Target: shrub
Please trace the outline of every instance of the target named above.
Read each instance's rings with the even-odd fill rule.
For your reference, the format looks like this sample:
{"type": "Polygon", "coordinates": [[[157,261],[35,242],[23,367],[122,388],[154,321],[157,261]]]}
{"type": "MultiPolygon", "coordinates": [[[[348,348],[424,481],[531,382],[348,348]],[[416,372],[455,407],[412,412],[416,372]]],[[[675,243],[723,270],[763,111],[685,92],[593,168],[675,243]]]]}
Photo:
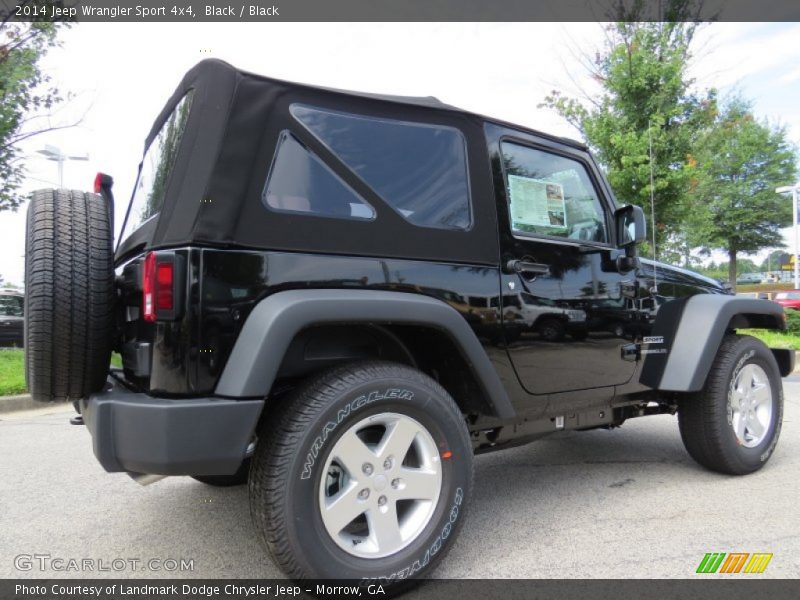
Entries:
{"type": "Polygon", "coordinates": [[[800,335],[800,311],[791,308],[789,309],[785,309],[786,319],[786,333],[796,335],[800,335]]]}

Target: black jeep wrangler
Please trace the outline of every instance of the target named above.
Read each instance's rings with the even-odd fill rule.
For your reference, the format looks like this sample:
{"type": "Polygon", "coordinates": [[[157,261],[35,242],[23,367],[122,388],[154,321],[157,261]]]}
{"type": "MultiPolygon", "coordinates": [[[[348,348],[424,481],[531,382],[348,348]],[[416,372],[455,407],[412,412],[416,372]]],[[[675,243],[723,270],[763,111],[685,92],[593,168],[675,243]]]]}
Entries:
{"type": "Polygon", "coordinates": [[[276,562],[292,577],[399,580],[428,574],[451,546],[471,498],[473,454],[531,441],[560,431],[616,427],[632,417],[675,412],[687,452],[705,467],[727,474],[748,474],[762,467],[775,449],[782,421],[782,377],[793,371],[793,352],[769,349],[737,328],[784,329],[783,308],[771,302],[733,297],[714,280],[636,258],[636,244],[646,236],[642,209],[619,205],[585,145],[456,109],[433,98],[390,97],[311,87],[260,77],[208,59],[188,72],[147,136],[142,163],[116,249],[112,249],[113,211],[110,176],[98,175],[94,193],[46,190],[35,193],[28,210],[25,315],[28,388],[38,401],[74,401],[102,467],[143,479],[184,474],[215,486],[248,482],[254,522],[276,562]],[[122,354],[122,368],[109,368],[112,350],[122,354]]]}

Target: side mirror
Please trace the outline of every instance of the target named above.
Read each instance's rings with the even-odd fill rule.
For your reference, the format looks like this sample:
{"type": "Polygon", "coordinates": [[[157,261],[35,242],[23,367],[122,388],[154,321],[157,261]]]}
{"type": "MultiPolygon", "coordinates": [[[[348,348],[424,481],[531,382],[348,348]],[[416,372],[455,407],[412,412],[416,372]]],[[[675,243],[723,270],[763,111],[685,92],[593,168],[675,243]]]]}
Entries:
{"type": "MultiPolygon", "coordinates": [[[[618,247],[633,250],[635,246],[646,239],[646,224],[644,212],[640,207],[632,205],[626,205],[616,210],[614,215],[618,247]]],[[[634,252],[626,252],[631,256],[634,252]]]]}

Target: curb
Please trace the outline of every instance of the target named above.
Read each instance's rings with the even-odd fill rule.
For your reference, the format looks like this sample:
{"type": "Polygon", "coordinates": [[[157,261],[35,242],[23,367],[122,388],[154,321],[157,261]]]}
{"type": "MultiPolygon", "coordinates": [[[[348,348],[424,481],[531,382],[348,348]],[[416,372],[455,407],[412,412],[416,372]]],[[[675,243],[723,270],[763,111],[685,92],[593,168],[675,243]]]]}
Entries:
{"type": "Polygon", "coordinates": [[[35,402],[28,393],[21,395],[0,397],[0,414],[20,411],[29,410],[46,406],[46,404],[35,402]]]}

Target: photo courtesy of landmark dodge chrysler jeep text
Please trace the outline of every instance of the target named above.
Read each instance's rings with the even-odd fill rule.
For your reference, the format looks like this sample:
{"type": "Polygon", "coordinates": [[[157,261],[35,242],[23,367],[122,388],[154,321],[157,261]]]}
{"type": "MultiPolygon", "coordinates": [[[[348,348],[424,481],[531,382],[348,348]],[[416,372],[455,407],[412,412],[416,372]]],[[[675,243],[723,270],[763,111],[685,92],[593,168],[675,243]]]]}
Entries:
{"type": "Polygon", "coordinates": [[[291,577],[394,581],[429,574],[455,540],[471,498],[473,454],[525,443],[559,431],[617,427],[629,418],[676,412],[681,436],[690,455],[706,468],[736,476],[763,467],[779,438],[783,408],[782,377],[792,372],[794,355],[737,332],[739,328],[784,329],[783,309],[770,301],[734,297],[712,279],[636,257],[636,245],[646,237],[643,212],[635,206],[621,206],[584,145],[450,107],[433,98],[391,97],[310,87],[257,76],[209,59],[189,71],[152,126],[117,246],[112,248],[113,215],[112,178],[99,173],[93,193],[46,189],[35,193],[27,214],[25,341],[28,386],[37,401],[73,401],[92,437],[94,453],[107,472],[127,472],[140,481],[185,474],[212,485],[248,484],[254,526],[277,564],[291,577]],[[108,368],[112,350],[122,355],[122,368],[108,368]]]}

